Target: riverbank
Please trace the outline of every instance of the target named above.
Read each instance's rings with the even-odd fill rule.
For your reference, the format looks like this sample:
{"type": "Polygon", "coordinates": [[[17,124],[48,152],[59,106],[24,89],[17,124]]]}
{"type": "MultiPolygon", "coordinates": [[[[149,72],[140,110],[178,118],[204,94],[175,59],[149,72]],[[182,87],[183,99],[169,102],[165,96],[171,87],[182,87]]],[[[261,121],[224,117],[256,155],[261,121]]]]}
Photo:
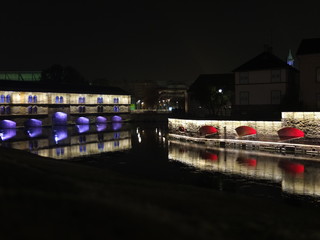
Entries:
{"type": "Polygon", "coordinates": [[[0,191],[1,195],[0,214],[2,230],[0,234],[1,239],[99,239],[103,238],[114,239],[231,239],[243,237],[250,239],[320,239],[320,224],[317,220],[320,212],[319,208],[281,203],[270,199],[253,198],[199,187],[144,179],[112,170],[92,167],[70,162],[65,162],[41,157],[20,151],[0,148],[0,191]]]}

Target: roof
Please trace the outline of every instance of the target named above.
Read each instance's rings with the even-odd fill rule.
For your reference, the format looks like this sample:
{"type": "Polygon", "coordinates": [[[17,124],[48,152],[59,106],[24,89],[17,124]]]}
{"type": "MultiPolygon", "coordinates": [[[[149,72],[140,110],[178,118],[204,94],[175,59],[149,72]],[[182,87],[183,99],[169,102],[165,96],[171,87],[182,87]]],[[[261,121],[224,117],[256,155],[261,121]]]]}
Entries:
{"type": "Polygon", "coordinates": [[[226,87],[230,89],[233,89],[234,87],[234,74],[232,73],[227,73],[223,74],[200,74],[193,84],[192,83],[188,91],[192,91],[195,87],[196,88],[200,86],[204,86],[202,87],[207,88],[210,86],[222,87],[226,87]]]}
{"type": "Polygon", "coordinates": [[[298,48],[296,56],[297,55],[303,55],[312,54],[316,54],[320,53],[320,38],[314,38],[312,39],[303,39],[300,44],[298,48]]]}
{"type": "Polygon", "coordinates": [[[234,70],[233,71],[233,72],[252,71],[257,70],[286,68],[296,70],[296,69],[289,65],[284,61],[279,58],[270,52],[266,51],[265,51],[247,62],[243,64],[234,70]]]}
{"type": "Polygon", "coordinates": [[[0,90],[15,91],[23,91],[42,92],[46,92],[69,93],[81,93],[104,94],[108,94],[127,95],[131,95],[123,90],[119,88],[115,87],[107,87],[88,85],[82,85],[78,84],[74,85],[68,84],[51,84],[38,82],[16,81],[10,81],[0,80],[0,90]]]}

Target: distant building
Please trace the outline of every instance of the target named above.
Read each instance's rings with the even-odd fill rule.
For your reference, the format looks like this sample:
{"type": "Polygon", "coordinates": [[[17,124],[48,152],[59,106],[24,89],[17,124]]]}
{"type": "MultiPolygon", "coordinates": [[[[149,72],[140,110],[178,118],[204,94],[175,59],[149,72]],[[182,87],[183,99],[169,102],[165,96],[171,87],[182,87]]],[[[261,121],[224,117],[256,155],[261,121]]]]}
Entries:
{"type": "Polygon", "coordinates": [[[187,92],[188,88],[185,84],[179,83],[171,83],[164,88],[160,88],[159,91],[158,105],[158,109],[168,110],[170,111],[182,113],[188,112],[188,94],[187,92]]]}
{"type": "Polygon", "coordinates": [[[313,111],[315,110],[320,111],[320,38],[315,38],[313,39],[306,39],[302,40],[298,48],[297,53],[298,64],[300,72],[300,95],[304,110],[308,110],[313,111]]]}
{"type": "Polygon", "coordinates": [[[297,107],[299,97],[298,94],[298,71],[276,56],[269,50],[267,50],[240,66],[234,70],[235,76],[235,98],[234,113],[237,118],[256,119],[262,118],[266,119],[273,119],[280,118],[281,111],[291,110],[297,107]]]}
{"type": "Polygon", "coordinates": [[[213,116],[230,116],[231,114],[232,106],[234,102],[234,73],[227,73],[225,74],[201,74],[190,87],[188,91],[189,97],[189,114],[200,117],[213,116]],[[215,100],[211,101],[211,100],[214,95],[218,97],[225,95],[228,99],[227,103],[221,108],[215,104],[215,100]]]}

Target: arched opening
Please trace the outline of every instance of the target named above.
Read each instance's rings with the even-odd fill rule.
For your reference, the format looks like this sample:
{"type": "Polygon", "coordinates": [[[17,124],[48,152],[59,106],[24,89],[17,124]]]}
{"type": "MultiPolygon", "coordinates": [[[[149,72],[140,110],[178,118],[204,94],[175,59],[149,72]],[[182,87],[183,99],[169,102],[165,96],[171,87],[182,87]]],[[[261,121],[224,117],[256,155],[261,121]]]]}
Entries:
{"type": "Polygon", "coordinates": [[[15,129],[16,127],[16,122],[15,122],[11,120],[3,120],[1,121],[0,122],[0,128],[5,129],[15,129]]]}
{"type": "Polygon", "coordinates": [[[57,126],[62,125],[67,125],[67,114],[63,112],[57,112],[53,114],[52,120],[52,124],[57,126]]]}
{"type": "Polygon", "coordinates": [[[79,117],[78,119],[77,117],[76,124],[79,125],[89,125],[90,124],[90,120],[88,118],[84,117],[79,117]]]}
{"type": "Polygon", "coordinates": [[[42,121],[37,119],[30,119],[26,121],[25,121],[24,125],[26,126],[24,127],[42,127],[42,121]]]}
{"type": "Polygon", "coordinates": [[[122,120],[123,119],[119,116],[115,115],[116,116],[113,116],[111,120],[113,121],[111,122],[121,122],[122,120]]]}
{"type": "Polygon", "coordinates": [[[296,128],[290,127],[286,127],[281,129],[277,132],[280,139],[283,140],[291,139],[295,138],[299,138],[304,137],[304,132],[296,128]]]}
{"type": "Polygon", "coordinates": [[[239,127],[238,127],[234,130],[236,131],[238,136],[240,137],[252,135],[254,135],[258,132],[253,128],[248,126],[241,126],[239,127]]]}
{"type": "Polygon", "coordinates": [[[218,133],[218,131],[215,127],[211,126],[202,126],[201,128],[200,126],[199,132],[201,136],[212,135],[218,133]]]}
{"type": "Polygon", "coordinates": [[[102,116],[98,116],[96,119],[96,123],[99,124],[97,123],[102,124],[106,124],[107,122],[107,118],[102,116]]]}

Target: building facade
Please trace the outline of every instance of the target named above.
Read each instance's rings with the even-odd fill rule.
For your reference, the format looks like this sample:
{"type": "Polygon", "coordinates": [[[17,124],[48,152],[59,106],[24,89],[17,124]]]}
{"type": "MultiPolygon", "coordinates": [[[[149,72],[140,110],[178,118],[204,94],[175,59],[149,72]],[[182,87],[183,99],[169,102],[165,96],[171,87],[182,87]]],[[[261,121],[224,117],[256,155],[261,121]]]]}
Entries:
{"type": "Polygon", "coordinates": [[[270,51],[266,51],[234,70],[235,76],[235,97],[234,114],[240,118],[253,118],[276,119],[281,117],[281,111],[291,110],[297,106],[299,101],[298,92],[298,71],[294,68],[274,55],[270,51]]]}
{"type": "Polygon", "coordinates": [[[125,120],[129,119],[131,96],[120,89],[100,88],[89,86],[45,86],[38,84],[31,84],[1,81],[0,92],[0,121],[6,120],[13,121],[18,126],[24,126],[28,120],[33,119],[41,121],[42,125],[60,125],[89,123],[125,120]]]}
{"type": "Polygon", "coordinates": [[[309,110],[311,111],[320,109],[320,37],[315,39],[306,39],[302,40],[296,54],[298,59],[298,65],[300,72],[300,95],[301,101],[305,110],[309,110]]]}

